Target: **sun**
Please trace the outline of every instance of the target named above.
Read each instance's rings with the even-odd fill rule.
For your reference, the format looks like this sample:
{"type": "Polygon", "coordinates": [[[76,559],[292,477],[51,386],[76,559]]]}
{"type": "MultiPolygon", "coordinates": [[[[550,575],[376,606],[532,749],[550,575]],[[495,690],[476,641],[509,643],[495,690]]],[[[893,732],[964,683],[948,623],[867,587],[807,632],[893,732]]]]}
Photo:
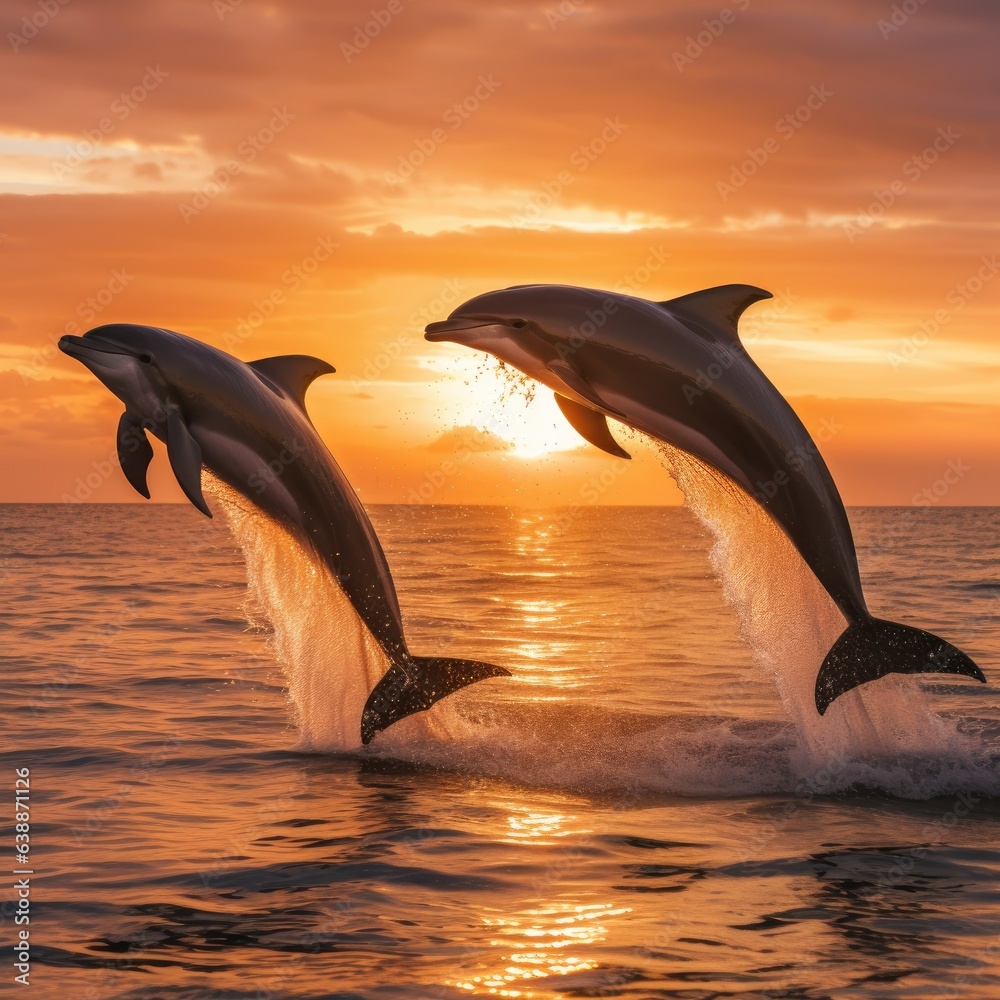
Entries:
{"type": "Polygon", "coordinates": [[[570,426],[556,404],[553,394],[546,389],[541,389],[529,401],[513,397],[506,401],[506,409],[495,417],[497,423],[503,422],[504,427],[496,426],[496,432],[514,445],[510,453],[516,457],[533,458],[556,452],[565,452],[581,448],[585,444],[580,437],[570,426]]]}
{"type": "Polygon", "coordinates": [[[496,435],[511,445],[507,454],[517,458],[532,459],[555,453],[578,450],[585,444],[560,411],[551,390],[489,356],[472,355],[467,357],[449,359],[447,366],[434,365],[439,371],[443,366],[451,378],[446,381],[449,408],[455,412],[455,424],[473,426],[496,435]]]}

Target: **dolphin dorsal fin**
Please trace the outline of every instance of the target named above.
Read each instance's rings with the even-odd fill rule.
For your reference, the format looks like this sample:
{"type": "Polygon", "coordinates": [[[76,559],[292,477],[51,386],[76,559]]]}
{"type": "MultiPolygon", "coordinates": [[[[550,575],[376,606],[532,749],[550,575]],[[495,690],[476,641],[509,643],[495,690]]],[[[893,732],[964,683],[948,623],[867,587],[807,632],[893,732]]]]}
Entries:
{"type": "Polygon", "coordinates": [[[730,284],[713,287],[661,302],[657,304],[669,311],[690,319],[714,333],[723,333],[733,341],[739,342],[737,327],[740,316],[749,306],[758,301],[772,297],[771,293],[758,287],[742,284],[730,284]]]}
{"type": "Polygon", "coordinates": [[[280,390],[280,394],[290,398],[305,412],[305,393],[311,383],[320,375],[335,373],[335,368],[323,360],[314,357],[301,355],[288,355],[265,358],[247,363],[269,388],[280,390]]]}

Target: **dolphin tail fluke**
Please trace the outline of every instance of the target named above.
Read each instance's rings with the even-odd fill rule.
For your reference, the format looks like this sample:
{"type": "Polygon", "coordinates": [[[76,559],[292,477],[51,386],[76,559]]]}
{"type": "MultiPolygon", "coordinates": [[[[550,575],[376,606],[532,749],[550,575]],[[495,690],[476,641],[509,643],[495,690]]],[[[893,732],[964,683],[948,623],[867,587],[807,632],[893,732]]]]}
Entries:
{"type": "Polygon", "coordinates": [[[432,657],[413,657],[404,663],[394,663],[371,692],[362,714],[361,733],[362,743],[368,745],[375,735],[406,716],[428,709],[440,699],[474,682],[492,677],[509,676],[509,671],[500,666],[480,661],[432,657]]]}
{"type": "Polygon", "coordinates": [[[963,652],[939,637],[917,628],[874,618],[853,622],[840,636],[824,660],[816,680],[815,701],[819,714],[823,715],[831,703],[842,694],[856,687],[894,672],[906,674],[956,674],[971,677],[985,683],[986,679],[979,667],[963,652]]]}

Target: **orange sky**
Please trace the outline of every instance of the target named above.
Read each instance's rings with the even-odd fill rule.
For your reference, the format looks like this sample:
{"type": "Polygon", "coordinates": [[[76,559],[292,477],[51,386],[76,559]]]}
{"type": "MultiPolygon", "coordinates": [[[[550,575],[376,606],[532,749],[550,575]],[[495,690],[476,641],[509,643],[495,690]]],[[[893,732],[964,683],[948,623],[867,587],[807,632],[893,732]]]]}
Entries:
{"type": "MultiPolygon", "coordinates": [[[[985,0],[900,8],[851,0],[809,6],[754,0],[704,6],[650,2],[461,3],[435,0],[321,4],[222,0],[4,4],[3,100],[0,104],[0,379],[2,500],[138,500],[109,460],[120,404],[79,365],[53,350],[59,334],[113,320],[157,324],[207,340],[246,360],[277,353],[314,353],[339,368],[310,391],[309,406],[318,427],[365,501],[548,503],[678,501],[678,493],[648,451],[623,470],[610,456],[578,444],[544,391],[528,407],[477,354],[421,339],[423,325],[480,291],[519,283],[558,282],[616,288],[659,300],[713,284],[743,282],[771,289],[778,297],[747,312],[742,335],[752,355],[814,431],[848,504],[912,503],[928,488],[935,504],[1000,502],[998,229],[996,13],[985,0]]],[[[156,499],[180,499],[161,456],[150,479],[156,499]]]]}

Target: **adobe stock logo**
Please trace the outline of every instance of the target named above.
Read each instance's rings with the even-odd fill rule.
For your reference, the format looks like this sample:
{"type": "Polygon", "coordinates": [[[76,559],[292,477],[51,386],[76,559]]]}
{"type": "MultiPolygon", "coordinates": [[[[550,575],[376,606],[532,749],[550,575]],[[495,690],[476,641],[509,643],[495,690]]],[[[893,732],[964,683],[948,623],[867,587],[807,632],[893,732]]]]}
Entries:
{"type": "Polygon", "coordinates": [[[340,48],[345,60],[349,64],[367,48],[374,39],[378,38],[395,17],[404,10],[402,0],[390,0],[385,8],[375,9],[370,10],[370,19],[362,24],[356,26],[352,39],[353,44],[346,42],[341,43],[340,48]]]}
{"type": "MultiPolygon", "coordinates": [[[[780,140],[773,135],[762,140],[759,146],[746,148],[746,158],[732,166],[727,180],[716,181],[716,188],[721,200],[725,202],[740,189],[767,164],[771,157],[780,152],[783,147],[780,140]]],[[[774,125],[774,130],[787,144],[835,94],[823,84],[813,85],[802,103],[778,119],[774,125]]]]}
{"type": "Polygon", "coordinates": [[[736,19],[737,13],[747,10],[750,5],[750,0],[736,0],[735,9],[729,8],[722,9],[717,18],[707,18],[702,22],[704,26],[697,34],[686,36],[684,52],[674,50],[672,57],[677,70],[681,73],[706,51],[736,19]]]}
{"type": "Polygon", "coordinates": [[[901,167],[902,177],[895,178],[884,187],[872,191],[873,199],[866,205],[858,206],[855,216],[842,224],[845,235],[852,244],[878,224],[884,224],[887,212],[912,189],[903,181],[904,176],[911,184],[920,180],[962,136],[950,126],[938,128],[934,138],[926,148],[903,163],[901,167]]]}
{"type": "Polygon", "coordinates": [[[36,10],[30,17],[26,16],[21,19],[20,34],[9,31],[7,36],[13,51],[16,54],[42,31],[70,0],[39,0],[36,10]]]}

